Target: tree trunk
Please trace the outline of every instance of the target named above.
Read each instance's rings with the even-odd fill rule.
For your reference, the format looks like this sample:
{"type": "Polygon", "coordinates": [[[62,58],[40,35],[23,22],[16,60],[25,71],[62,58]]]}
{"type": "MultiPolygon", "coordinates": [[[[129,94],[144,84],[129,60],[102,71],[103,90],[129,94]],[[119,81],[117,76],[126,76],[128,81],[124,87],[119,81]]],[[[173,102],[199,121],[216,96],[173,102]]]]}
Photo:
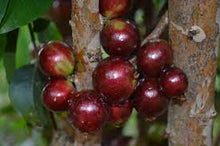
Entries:
{"type": "MultiPolygon", "coordinates": [[[[76,62],[76,70],[75,74],[73,78],[77,91],[93,89],[92,80],[92,73],[94,69],[98,63],[101,59],[101,48],[99,35],[102,28],[102,17],[99,13],[99,0],[72,0],[72,14],[70,24],[72,28],[73,46],[73,50],[75,54],[76,62]]],[[[59,146],[63,145],[68,146],[97,146],[101,145],[101,140],[102,130],[96,134],[89,134],[81,133],[77,130],[74,130],[74,133],[68,132],[70,128],[67,123],[60,127],[62,130],[58,129],[58,130],[55,134],[51,144],[51,146],[59,146]]]]}
{"type": "MultiPolygon", "coordinates": [[[[73,43],[73,48],[75,53],[76,59],[76,75],[74,78],[74,82],[76,86],[77,91],[87,90],[89,89],[93,89],[92,80],[92,73],[98,63],[101,59],[100,31],[102,30],[102,18],[99,12],[99,0],[72,0],[72,16],[71,20],[73,43]]],[[[101,137],[101,132],[91,135],[81,133],[77,130],[75,140],[75,145],[79,146],[83,145],[84,146],[91,146],[100,145],[101,137]]]]}
{"type": "Polygon", "coordinates": [[[215,90],[214,85],[216,73],[217,63],[218,27],[216,23],[217,6],[217,0],[169,0],[169,30],[170,42],[174,51],[174,64],[185,71],[188,77],[189,84],[188,91],[182,96],[186,98],[186,101],[182,103],[178,103],[173,100],[170,104],[168,115],[168,126],[167,131],[169,135],[169,145],[172,146],[204,146],[202,145],[211,146],[212,144],[212,127],[213,119],[216,114],[214,106],[214,92],[215,90]]]}

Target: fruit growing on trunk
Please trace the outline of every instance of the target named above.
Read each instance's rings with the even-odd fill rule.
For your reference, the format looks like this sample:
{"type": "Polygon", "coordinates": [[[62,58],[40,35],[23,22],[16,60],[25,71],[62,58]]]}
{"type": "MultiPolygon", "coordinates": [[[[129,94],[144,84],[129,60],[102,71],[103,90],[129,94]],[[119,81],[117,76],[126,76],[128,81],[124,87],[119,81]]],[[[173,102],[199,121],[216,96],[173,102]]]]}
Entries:
{"type": "Polygon", "coordinates": [[[82,132],[93,133],[91,132],[96,132],[102,128],[108,120],[109,116],[109,112],[107,107],[103,101],[102,100],[99,94],[98,95],[95,91],[89,90],[85,91],[84,91],[76,93],[72,98],[74,98],[74,100],[71,105],[69,109],[70,115],[70,117],[75,128],[76,128],[82,132]]]}
{"type": "Polygon", "coordinates": [[[149,78],[147,79],[139,85],[133,95],[134,105],[135,109],[145,118],[150,119],[154,119],[161,115],[166,111],[168,104],[168,99],[163,92],[162,92],[157,80],[158,79],[151,78],[149,78]]]}
{"type": "Polygon", "coordinates": [[[46,85],[42,92],[42,97],[43,103],[45,107],[52,111],[60,111],[67,110],[68,106],[68,101],[75,92],[75,90],[72,84],[72,83],[69,82],[65,80],[52,80],[46,85]]]}
{"type": "Polygon", "coordinates": [[[51,42],[47,44],[43,46],[44,47],[40,50],[39,57],[39,63],[41,70],[47,75],[56,78],[61,78],[65,77],[73,73],[75,61],[73,53],[71,52],[71,48],[65,44],[61,42],[51,42]]]}
{"type": "Polygon", "coordinates": [[[93,73],[93,83],[96,90],[105,98],[108,103],[115,104],[121,103],[127,100],[130,96],[134,90],[136,85],[136,81],[134,76],[135,70],[132,64],[122,58],[118,57],[110,57],[100,62],[96,68],[93,73]]]}
{"type": "Polygon", "coordinates": [[[139,32],[135,25],[129,21],[128,20],[118,19],[114,19],[112,20],[106,24],[101,33],[101,43],[105,51],[111,56],[119,56],[127,58],[134,54],[140,46],[140,37],[139,32]]]}
{"type": "Polygon", "coordinates": [[[137,61],[138,67],[142,73],[148,76],[154,77],[158,77],[159,76],[161,71],[166,65],[170,65],[172,63],[173,55],[172,51],[168,43],[164,42],[166,41],[158,41],[150,43],[147,44],[142,47],[141,48],[137,55],[137,61]]]}
{"type": "Polygon", "coordinates": [[[183,94],[186,90],[188,86],[188,82],[186,74],[180,69],[176,67],[168,67],[170,68],[166,68],[164,72],[161,74],[161,78],[160,83],[163,88],[165,93],[169,96],[179,96],[183,94]]]}
{"type": "Polygon", "coordinates": [[[113,18],[120,17],[126,14],[126,13],[129,9],[131,4],[131,0],[100,0],[99,3],[99,8],[100,12],[103,16],[108,18],[109,19],[113,18]]]}
{"type": "Polygon", "coordinates": [[[112,123],[114,125],[119,126],[123,124],[123,123],[127,121],[131,114],[133,106],[132,108],[132,105],[128,99],[127,101],[121,104],[110,105],[109,107],[110,111],[110,123],[112,123]]]}

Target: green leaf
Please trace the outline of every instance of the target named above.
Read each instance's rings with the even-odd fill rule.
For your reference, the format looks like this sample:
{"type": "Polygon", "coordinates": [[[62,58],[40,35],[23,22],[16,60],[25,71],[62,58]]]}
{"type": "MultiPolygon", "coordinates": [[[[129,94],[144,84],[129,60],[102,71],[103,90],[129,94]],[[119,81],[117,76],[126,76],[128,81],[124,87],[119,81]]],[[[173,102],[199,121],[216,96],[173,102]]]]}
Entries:
{"type": "Polygon", "coordinates": [[[34,82],[33,87],[34,91],[33,89],[34,106],[36,111],[37,118],[39,119],[40,123],[43,127],[48,129],[52,128],[51,125],[51,121],[49,121],[49,113],[44,107],[42,103],[41,96],[42,89],[43,89],[46,83],[47,79],[41,72],[38,67],[36,67],[34,73],[33,80],[34,82]]]}
{"type": "Polygon", "coordinates": [[[7,40],[6,35],[0,35],[0,60],[2,60],[4,52],[6,45],[7,40]]]}
{"type": "Polygon", "coordinates": [[[31,44],[32,46],[31,40],[31,38],[27,24],[26,26],[21,27],[19,30],[17,42],[16,51],[16,68],[20,68],[22,66],[26,64],[30,64],[31,58],[31,44]]]}
{"type": "MultiPolygon", "coordinates": [[[[0,25],[0,33],[5,33],[15,29],[29,23],[45,13],[50,7],[53,1],[54,0],[10,0],[5,14],[3,19],[0,25]]],[[[1,2],[0,5],[1,5],[5,2],[1,2]]],[[[4,1],[6,0],[1,0],[4,1]]]]}
{"type": "Polygon", "coordinates": [[[6,52],[4,55],[4,64],[6,72],[8,82],[9,80],[10,82],[16,69],[15,64],[15,53],[13,52],[6,52]]]}
{"type": "Polygon", "coordinates": [[[8,105],[9,104],[8,97],[8,84],[6,76],[6,72],[3,61],[4,53],[6,45],[7,39],[6,40],[6,35],[0,35],[0,82],[1,80],[0,87],[0,108],[1,108],[8,105]]]}
{"type": "Polygon", "coordinates": [[[0,0],[0,24],[5,14],[8,4],[9,0],[0,0]]]}
{"type": "Polygon", "coordinates": [[[24,119],[29,123],[34,124],[33,122],[37,122],[36,121],[34,114],[34,110],[33,91],[33,81],[32,76],[33,78],[34,65],[26,65],[21,68],[17,70],[14,74],[10,84],[9,91],[9,96],[12,103],[16,110],[23,115],[24,119]]]}
{"type": "Polygon", "coordinates": [[[126,123],[122,131],[122,134],[125,136],[137,137],[138,135],[138,130],[137,132],[138,124],[137,117],[137,113],[134,109],[130,117],[126,123]]]}
{"type": "Polygon", "coordinates": [[[49,118],[49,112],[43,107],[41,99],[41,93],[43,88],[45,84],[46,79],[35,65],[24,65],[24,66],[20,68],[14,73],[10,86],[9,91],[9,95],[12,103],[16,110],[23,115],[24,118],[27,122],[28,123],[32,125],[36,125],[36,124],[45,128],[49,131],[50,131],[51,127],[51,122],[49,118]]]}
{"type": "Polygon", "coordinates": [[[55,41],[61,41],[63,40],[62,36],[54,22],[50,22],[46,29],[43,29],[45,30],[39,32],[38,34],[37,32],[38,39],[40,43],[46,43],[52,40],[55,41]]]}
{"type": "Polygon", "coordinates": [[[154,6],[157,11],[159,11],[163,6],[166,2],[166,0],[153,0],[154,6]]]}

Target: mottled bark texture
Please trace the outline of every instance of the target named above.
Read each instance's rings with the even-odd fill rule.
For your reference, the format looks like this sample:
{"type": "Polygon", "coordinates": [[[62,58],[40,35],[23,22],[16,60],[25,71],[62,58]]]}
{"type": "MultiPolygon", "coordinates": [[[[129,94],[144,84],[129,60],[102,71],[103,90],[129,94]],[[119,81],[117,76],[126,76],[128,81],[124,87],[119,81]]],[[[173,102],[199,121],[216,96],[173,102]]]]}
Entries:
{"type": "Polygon", "coordinates": [[[188,77],[189,83],[188,91],[184,94],[186,101],[181,104],[174,101],[171,101],[168,114],[168,126],[167,131],[169,134],[169,146],[212,146],[212,127],[213,119],[216,114],[214,106],[214,83],[216,74],[217,62],[217,58],[218,28],[216,22],[217,6],[217,0],[169,0],[169,30],[170,42],[174,51],[174,64],[184,70],[188,77]]]}
{"type": "MultiPolygon", "coordinates": [[[[92,73],[97,64],[101,59],[101,55],[99,34],[102,29],[102,18],[99,14],[99,10],[98,8],[99,4],[99,0],[72,0],[72,16],[70,24],[72,28],[73,46],[73,50],[75,54],[76,60],[76,72],[73,78],[75,84],[78,92],[79,91],[85,90],[93,88],[92,83],[92,73]]],[[[55,134],[52,141],[51,146],[99,146],[101,143],[101,131],[95,134],[89,134],[81,133],[77,130],[73,130],[69,123],[65,123],[64,121],[58,122],[63,124],[58,126],[59,128],[55,134]]]]}
{"type": "MultiPolygon", "coordinates": [[[[71,23],[72,30],[73,44],[73,48],[76,58],[76,74],[74,78],[74,82],[78,91],[90,89],[93,89],[92,80],[92,73],[97,64],[101,59],[101,48],[99,36],[102,29],[102,18],[99,12],[99,0],[72,0],[72,15],[70,25],[71,23]]],[[[81,146],[93,146],[100,145],[101,137],[101,133],[89,135],[78,132],[76,134],[75,141],[74,145],[81,146]]]]}
{"type": "Polygon", "coordinates": [[[73,48],[75,53],[77,65],[76,63],[76,74],[74,82],[76,85],[77,90],[79,91],[87,89],[91,89],[93,88],[92,83],[92,73],[98,62],[101,58],[100,42],[99,37],[100,32],[102,29],[102,21],[101,16],[99,13],[99,0],[72,0],[72,18],[71,22],[72,30],[73,44],[73,48]]]}

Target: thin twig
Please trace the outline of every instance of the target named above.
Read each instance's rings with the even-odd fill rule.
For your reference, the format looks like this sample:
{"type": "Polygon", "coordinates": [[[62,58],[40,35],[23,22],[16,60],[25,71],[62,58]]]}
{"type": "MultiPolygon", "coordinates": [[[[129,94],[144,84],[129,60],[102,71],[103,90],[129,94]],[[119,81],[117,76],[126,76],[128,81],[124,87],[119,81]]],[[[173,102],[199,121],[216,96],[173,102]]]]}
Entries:
{"type": "Polygon", "coordinates": [[[38,51],[38,48],[36,43],[36,39],[35,38],[33,29],[31,24],[29,22],[28,27],[31,39],[31,41],[33,45],[34,49],[34,50],[35,55],[34,53],[35,57],[38,51]]]}
{"type": "MultiPolygon", "coordinates": [[[[168,25],[168,12],[166,11],[163,16],[162,16],[160,20],[152,32],[141,42],[141,46],[142,46],[148,42],[150,41],[157,40],[163,32],[168,25]]],[[[136,56],[135,56],[129,60],[132,64],[136,64],[136,56]]]]}
{"type": "Polygon", "coordinates": [[[153,40],[158,39],[168,25],[168,13],[167,10],[161,18],[154,30],[142,41],[141,46],[142,46],[151,40],[153,40]]]}
{"type": "Polygon", "coordinates": [[[57,126],[55,118],[53,113],[51,112],[49,112],[50,120],[51,118],[52,125],[55,131],[57,130],[57,126]]]}

